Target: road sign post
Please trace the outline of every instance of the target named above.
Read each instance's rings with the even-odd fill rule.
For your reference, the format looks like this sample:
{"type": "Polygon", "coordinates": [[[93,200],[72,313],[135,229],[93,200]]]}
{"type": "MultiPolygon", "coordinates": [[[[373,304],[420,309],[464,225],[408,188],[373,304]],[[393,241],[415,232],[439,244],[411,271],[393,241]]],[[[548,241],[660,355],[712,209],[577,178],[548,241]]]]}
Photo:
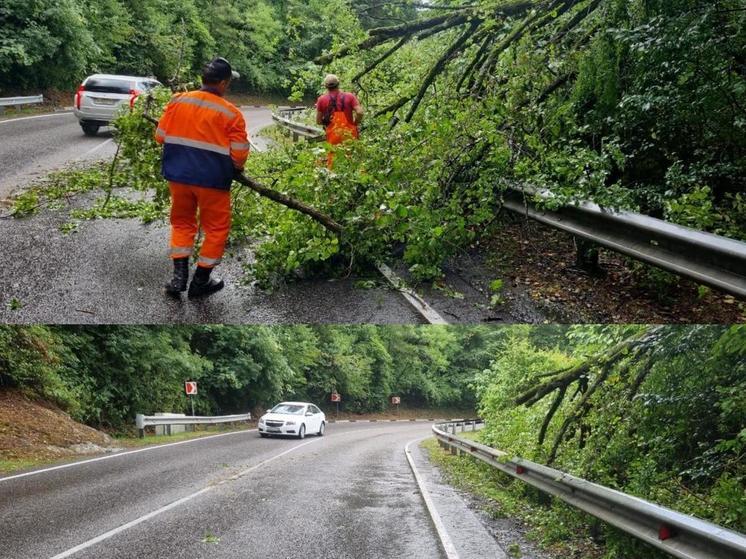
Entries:
{"type": "Polygon", "coordinates": [[[194,406],[194,401],[193,397],[198,393],[197,385],[197,381],[185,381],[185,393],[189,396],[191,407],[191,413],[192,417],[196,416],[195,415],[194,406]]]}
{"type": "Polygon", "coordinates": [[[391,404],[395,406],[395,413],[398,417],[399,414],[399,410],[400,400],[401,400],[399,396],[392,396],[391,399],[391,404]]]}
{"type": "Polygon", "coordinates": [[[339,406],[342,398],[340,394],[335,391],[331,393],[331,401],[335,403],[336,403],[336,417],[340,416],[339,415],[339,406]]]}

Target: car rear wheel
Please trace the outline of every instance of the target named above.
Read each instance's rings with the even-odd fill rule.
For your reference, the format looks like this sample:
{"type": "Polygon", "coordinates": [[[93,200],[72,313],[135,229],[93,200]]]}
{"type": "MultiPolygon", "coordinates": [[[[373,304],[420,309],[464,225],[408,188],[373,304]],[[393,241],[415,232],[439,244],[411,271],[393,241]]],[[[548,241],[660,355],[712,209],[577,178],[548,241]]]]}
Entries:
{"type": "Polygon", "coordinates": [[[317,434],[317,436],[322,436],[324,435],[325,427],[325,422],[322,422],[320,425],[319,430],[317,434]]]}
{"type": "Polygon", "coordinates": [[[81,125],[83,132],[86,136],[96,136],[99,129],[99,125],[88,123],[81,123],[81,125]]]}
{"type": "Polygon", "coordinates": [[[300,427],[297,437],[299,439],[304,439],[306,430],[305,425],[306,424],[302,424],[300,427]]]}

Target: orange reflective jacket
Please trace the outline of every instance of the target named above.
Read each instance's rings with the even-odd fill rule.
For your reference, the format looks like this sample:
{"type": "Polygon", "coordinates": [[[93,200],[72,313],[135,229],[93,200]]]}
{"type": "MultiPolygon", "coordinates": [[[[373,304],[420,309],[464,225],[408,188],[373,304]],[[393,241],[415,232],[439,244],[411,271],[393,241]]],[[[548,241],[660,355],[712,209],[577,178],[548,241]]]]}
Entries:
{"type": "Polygon", "coordinates": [[[208,89],[174,95],[159,122],[155,135],[156,141],[164,145],[162,173],[167,180],[187,184],[229,190],[235,168],[242,168],[249,154],[249,144],[243,116],[239,109],[232,104],[208,89]]]}

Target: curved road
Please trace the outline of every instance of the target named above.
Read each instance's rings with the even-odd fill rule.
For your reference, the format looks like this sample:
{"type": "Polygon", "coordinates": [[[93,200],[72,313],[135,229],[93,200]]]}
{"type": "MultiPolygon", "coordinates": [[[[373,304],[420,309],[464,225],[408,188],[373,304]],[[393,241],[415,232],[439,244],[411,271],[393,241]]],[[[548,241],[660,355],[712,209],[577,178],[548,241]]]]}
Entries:
{"type": "Polygon", "coordinates": [[[404,452],[405,445],[429,435],[429,423],[401,423],[331,424],[324,437],[308,437],[304,442],[293,439],[260,439],[255,431],[223,434],[206,438],[114,454],[65,466],[0,478],[0,557],[18,559],[71,557],[97,559],[130,558],[280,558],[323,557],[365,559],[410,558],[414,559],[507,557],[458,494],[440,482],[415,442],[410,445],[416,466],[446,533],[439,537],[404,452]]]}
{"type": "MultiPolygon", "coordinates": [[[[70,210],[90,203],[91,194],[72,198],[63,209],[41,211],[38,215],[21,219],[0,219],[0,232],[9,261],[0,279],[0,320],[4,323],[299,323],[419,323],[425,320],[399,293],[385,286],[356,290],[354,277],[338,281],[315,280],[299,282],[268,293],[244,284],[244,264],[254,259],[251,247],[231,247],[217,274],[227,279],[227,289],[203,301],[175,301],[165,296],[162,287],[172,273],[167,255],[168,228],[163,222],[144,225],[137,219],[84,221],[74,233],[63,233],[60,228],[67,222],[70,210]]],[[[3,142],[0,146],[0,194],[28,183],[38,174],[77,160],[112,156],[115,148],[108,131],[95,138],[85,138],[71,112],[0,121],[3,142]]],[[[271,123],[271,112],[266,108],[242,107],[252,137],[261,150],[263,142],[256,132],[271,123]]]]}
{"type": "Polygon", "coordinates": [[[3,139],[0,155],[0,200],[7,199],[15,190],[43,177],[49,172],[70,163],[114,156],[115,148],[110,129],[104,128],[96,137],[88,137],[83,134],[77,120],[71,112],[59,112],[46,115],[0,120],[0,135],[3,139]]]}

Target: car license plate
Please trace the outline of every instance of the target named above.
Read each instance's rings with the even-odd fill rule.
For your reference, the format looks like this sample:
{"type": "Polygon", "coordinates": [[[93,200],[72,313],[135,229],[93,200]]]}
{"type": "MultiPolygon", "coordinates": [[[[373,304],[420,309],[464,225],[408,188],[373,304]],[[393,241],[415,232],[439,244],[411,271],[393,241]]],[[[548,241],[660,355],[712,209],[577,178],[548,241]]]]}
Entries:
{"type": "Polygon", "coordinates": [[[97,104],[110,105],[114,105],[118,103],[119,101],[118,99],[98,98],[94,98],[94,102],[97,104]]]}
{"type": "Polygon", "coordinates": [[[281,428],[269,427],[267,429],[268,432],[272,432],[277,433],[281,432],[281,428]]]}

